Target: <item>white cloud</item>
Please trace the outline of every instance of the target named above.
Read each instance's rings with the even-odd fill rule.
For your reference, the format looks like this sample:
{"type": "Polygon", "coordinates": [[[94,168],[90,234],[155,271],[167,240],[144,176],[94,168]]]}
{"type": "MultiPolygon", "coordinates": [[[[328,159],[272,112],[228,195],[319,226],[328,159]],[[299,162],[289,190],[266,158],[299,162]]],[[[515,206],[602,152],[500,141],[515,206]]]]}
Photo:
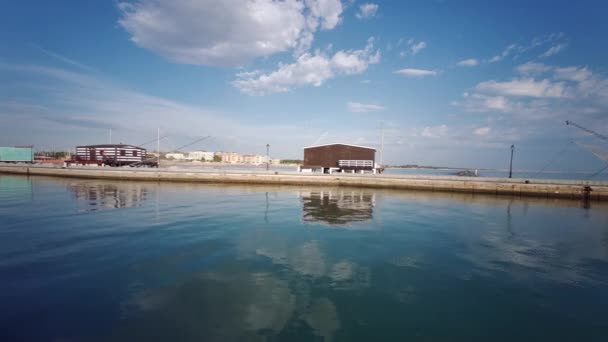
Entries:
{"type": "Polygon", "coordinates": [[[544,54],[539,55],[540,58],[544,58],[549,57],[558,53],[567,47],[567,45],[565,44],[560,44],[553,46],[543,53],[544,54]]]}
{"type": "Polygon", "coordinates": [[[377,4],[371,3],[364,3],[366,4],[362,4],[359,6],[359,10],[356,15],[357,18],[362,19],[370,18],[375,16],[377,12],[379,6],[377,4]]]}
{"type": "MultiPolygon", "coordinates": [[[[340,0],[305,0],[304,3],[310,10],[312,15],[307,18],[310,20],[320,22],[322,29],[330,30],[336,27],[342,20],[341,16],[343,9],[342,4],[340,0]]],[[[313,30],[317,25],[310,25],[313,30]]]]}
{"type": "Polygon", "coordinates": [[[417,69],[413,69],[405,68],[407,69],[402,69],[394,71],[393,73],[396,74],[402,75],[408,77],[419,77],[430,76],[434,76],[438,74],[438,72],[433,70],[417,69]]]}
{"type": "Polygon", "coordinates": [[[489,127],[480,127],[474,130],[474,134],[480,136],[485,136],[489,134],[491,130],[491,128],[489,127]]]}
{"type": "Polygon", "coordinates": [[[565,38],[565,34],[562,32],[557,32],[559,33],[554,33],[542,36],[536,37],[534,38],[527,48],[528,49],[529,49],[545,45],[546,44],[550,44],[561,41],[565,38]]]}
{"type": "Polygon", "coordinates": [[[251,71],[245,71],[237,73],[236,76],[238,78],[247,78],[254,77],[262,73],[262,71],[260,70],[255,70],[251,71]]]}
{"type": "Polygon", "coordinates": [[[463,103],[457,101],[451,104],[458,106],[462,105],[467,111],[472,112],[482,112],[491,111],[506,112],[510,111],[513,105],[505,96],[491,96],[483,94],[475,93],[472,94],[466,93],[462,96],[466,99],[463,103]]]}
{"type": "Polygon", "coordinates": [[[0,99],[0,121],[13,129],[0,135],[0,144],[34,144],[40,148],[46,145],[69,149],[78,144],[93,144],[106,142],[108,129],[112,127],[115,141],[136,144],[151,140],[156,136],[157,128],[161,127],[161,135],[170,135],[170,140],[161,141],[161,150],[170,149],[192,141],[194,136],[213,136],[203,143],[204,148],[212,150],[230,150],[253,153],[265,152],[265,144],[270,143],[277,155],[299,155],[301,146],[311,140],[311,135],[292,122],[283,124],[273,120],[252,123],[240,121],[237,114],[176,101],[135,91],[88,72],[77,72],[44,66],[4,64],[0,61],[0,78],[7,73],[15,73],[36,81],[35,86],[26,83],[14,84],[15,89],[28,93],[36,92],[39,96],[28,98],[0,99]]]}
{"type": "Polygon", "coordinates": [[[510,104],[507,98],[503,96],[481,96],[479,95],[474,93],[473,98],[475,98],[475,95],[479,96],[477,98],[483,101],[486,108],[494,110],[503,111],[508,111],[510,108],[510,104]]]}
{"type": "MultiPolygon", "coordinates": [[[[400,56],[403,57],[410,55],[415,55],[419,53],[419,52],[427,47],[427,43],[425,41],[421,41],[417,42],[412,38],[411,38],[407,40],[406,45],[406,50],[400,52],[400,56]]],[[[403,43],[403,39],[400,39],[397,44],[397,46],[399,46],[403,43]]]]}
{"type": "Polygon", "coordinates": [[[372,104],[366,104],[355,102],[348,102],[347,106],[349,111],[355,113],[361,113],[370,112],[381,111],[385,110],[385,107],[380,105],[372,104]]]}
{"type": "Polygon", "coordinates": [[[458,62],[456,65],[459,66],[465,66],[469,67],[476,66],[480,63],[479,62],[478,60],[474,58],[469,58],[471,59],[466,59],[458,62]]]}
{"type": "Polygon", "coordinates": [[[499,56],[501,55],[497,55],[493,57],[488,60],[489,63],[494,63],[502,60],[504,57],[499,56]]]}
{"type": "Polygon", "coordinates": [[[224,0],[220,2],[209,0],[194,1],[184,0],[141,0],[133,3],[121,2],[117,5],[122,13],[119,23],[131,36],[131,40],[139,46],[153,51],[177,63],[192,64],[233,66],[248,62],[254,58],[291,50],[300,55],[309,48],[318,29],[330,30],[340,23],[343,6],[339,0],[252,0],[245,2],[241,0],[224,0]]]}
{"type": "Polygon", "coordinates": [[[557,44],[538,57],[546,57],[556,53],[566,47],[566,44],[561,42],[564,40],[564,33],[556,33],[547,35],[536,37],[530,42],[522,44],[514,43],[509,45],[499,54],[494,56],[488,60],[489,63],[493,63],[501,61],[507,57],[510,56],[516,57],[533,49],[539,48],[551,44],[557,44]]]}
{"type": "Polygon", "coordinates": [[[533,75],[542,74],[551,70],[552,70],[552,67],[546,65],[541,63],[531,62],[527,62],[516,67],[517,72],[527,75],[533,75]]]}
{"type": "Polygon", "coordinates": [[[432,126],[424,127],[421,132],[421,136],[423,137],[430,138],[440,138],[446,136],[448,131],[448,126],[444,124],[443,125],[437,126],[432,126]]]}
{"type": "Polygon", "coordinates": [[[412,45],[410,48],[412,55],[415,55],[423,49],[427,47],[427,43],[423,41],[417,43],[412,45]]]}
{"type": "Polygon", "coordinates": [[[487,93],[498,95],[544,98],[561,98],[567,96],[565,86],[562,82],[553,82],[547,79],[537,81],[532,78],[521,78],[509,81],[499,82],[492,80],[479,83],[475,88],[478,92],[487,93]]]}
{"type": "Polygon", "coordinates": [[[515,44],[511,44],[505,48],[502,53],[493,57],[489,60],[490,63],[494,63],[502,60],[506,57],[513,52],[513,50],[517,48],[519,46],[515,44]]]}
{"type": "Polygon", "coordinates": [[[377,64],[380,60],[380,52],[373,47],[373,38],[370,38],[365,48],[360,50],[340,50],[331,57],[320,51],[313,53],[306,53],[299,57],[291,64],[279,64],[278,70],[267,74],[261,74],[250,77],[239,77],[242,73],[237,75],[237,79],[231,83],[242,92],[249,95],[261,95],[279,92],[286,92],[295,87],[306,86],[320,86],[326,81],[340,75],[362,74],[372,64],[377,64]]]}
{"type": "Polygon", "coordinates": [[[555,68],[555,78],[560,80],[564,80],[576,82],[582,82],[591,79],[593,75],[593,73],[585,67],[566,67],[562,68],[555,68]]]}
{"type": "Polygon", "coordinates": [[[595,73],[587,67],[578,66],[566,67],[558,67],[537,63],[526,63],[516,67],[517,71],[526,76],[506,81],[500,81],[492,80],[479,83],[473,89],[472,93],[464,93],[462,101],[453,102],[455,106],[460,106],[469,112],[490,112],[507,113],[524,121],[553,119],[565,120],[571,118],[573,113],[599,119],[602,113],[608,109],[608,78],[595,73]]]}

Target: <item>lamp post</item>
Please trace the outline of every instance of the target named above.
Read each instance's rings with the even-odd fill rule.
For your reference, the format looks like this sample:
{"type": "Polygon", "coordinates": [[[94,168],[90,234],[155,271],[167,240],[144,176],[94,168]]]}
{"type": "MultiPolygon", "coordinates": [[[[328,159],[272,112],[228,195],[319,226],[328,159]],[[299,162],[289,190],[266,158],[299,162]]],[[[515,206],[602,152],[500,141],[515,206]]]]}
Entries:
{"type": "Polygon", "coordinates": [[[267,156],[266,168],[267,172],[269,169],[269,149],[270,145],[268,144],[266,144],[266,158],[267,156]]]}
{"type": "Polygon", "coordinates": [[[511,149],[510,166],[509,173],[509,177],[507,178],[512,178],[512,169],[513,159],[514,149],[515,149],[514,145],[511,145],[510,149],[511,149]]]}

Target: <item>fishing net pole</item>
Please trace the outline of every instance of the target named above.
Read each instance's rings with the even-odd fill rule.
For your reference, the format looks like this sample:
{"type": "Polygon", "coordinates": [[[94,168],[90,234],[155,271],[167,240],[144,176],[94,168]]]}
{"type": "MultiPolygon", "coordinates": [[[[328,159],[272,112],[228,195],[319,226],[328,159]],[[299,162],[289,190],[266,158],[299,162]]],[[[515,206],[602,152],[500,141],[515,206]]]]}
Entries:
{"type": "Polygon", "coordinates": [[[142,146],[155,142],[159,140],[161,140],[169,137],[169,135],[165,135],[165,136],[158,138],[156,138],[154,139],[141,144],[135,146],[142,146]]]}
{"type": "Polygon", "coordinates": [[[597,176],[603,172],[604,171],[608,169],[608,164],[606,164],[606,165],[596,172],[592,174],[592,175],[587,178],[587,180],[589,180],[597,176]]]}
{"type": "Polygon", "coordinates": [[[544,164],[544,166],[533,176],[535,177],[544,172],[546,168],[554,162],[559,157],[565,153],[568,148],[570,148],[574,142],[575,141],[569,140],[571,141],[567,141],[565,145],[544,164]]]}
{"type": "Polygon", "coordinates": [[[175,149],[175,151],[179,151],[181,149],[195,144],[201,141],[205,140],[209,138],[211,138],[211,136],[204,136],[206,137],[202,137],[192,142],[185,145],[179,147],[175,149]]]}

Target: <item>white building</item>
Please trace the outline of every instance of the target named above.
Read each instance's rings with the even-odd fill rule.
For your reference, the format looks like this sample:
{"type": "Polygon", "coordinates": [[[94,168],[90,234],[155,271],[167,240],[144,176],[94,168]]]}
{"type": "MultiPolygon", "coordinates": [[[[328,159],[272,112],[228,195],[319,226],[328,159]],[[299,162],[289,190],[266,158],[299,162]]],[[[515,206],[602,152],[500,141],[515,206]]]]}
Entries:
{"type": "Polygon", "coordinates": [[[164,156],[168,159],[183,160],[185,159],[185,157],[183,153],[168,153],[164,156]]]}
{"type": "Polygon", "coordinates": [[[206,161],[214,161],[215,152],[206,151],[203,154],[203,159],[206,161]]]}
{"type": "Polygon", "coordinates": [[[267,157],[265,156],[253,154],[254,155],[242,155],[242,163],[259,165],[261,164],[265,164],[267,161],[267,157]]]}
{"type": "Polygon", "coordinates": [[[213,161],[214,156],[214,152],[202,151],[193,151],[188,153],[188,155],[187,159],[192,160],[201,161],[213,161]]]}

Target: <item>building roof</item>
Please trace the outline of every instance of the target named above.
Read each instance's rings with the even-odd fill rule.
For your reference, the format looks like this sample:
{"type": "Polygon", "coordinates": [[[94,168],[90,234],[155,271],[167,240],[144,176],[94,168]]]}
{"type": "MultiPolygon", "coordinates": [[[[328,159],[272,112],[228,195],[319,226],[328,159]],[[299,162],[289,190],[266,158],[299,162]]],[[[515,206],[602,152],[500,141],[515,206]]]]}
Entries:
{"type": "Polygon", "coordinates": [[[78,148],[133,148],[140,149],[144,150],[144,148],[137,146],[125,144],[100,144],[96,145],[85,145],[75,146],[78,148]]]}
{"type": "Polygon", "coordinates": [[[376,151],[376,149],[375,148],[357,145],[352,144],[336,143],[329,143],[331,144],[326,144],[316,145],[304,147],[304,149],[320,147],[326,146],[339,145],[349,146],[361,148],[368,149],[376,151]]]}

